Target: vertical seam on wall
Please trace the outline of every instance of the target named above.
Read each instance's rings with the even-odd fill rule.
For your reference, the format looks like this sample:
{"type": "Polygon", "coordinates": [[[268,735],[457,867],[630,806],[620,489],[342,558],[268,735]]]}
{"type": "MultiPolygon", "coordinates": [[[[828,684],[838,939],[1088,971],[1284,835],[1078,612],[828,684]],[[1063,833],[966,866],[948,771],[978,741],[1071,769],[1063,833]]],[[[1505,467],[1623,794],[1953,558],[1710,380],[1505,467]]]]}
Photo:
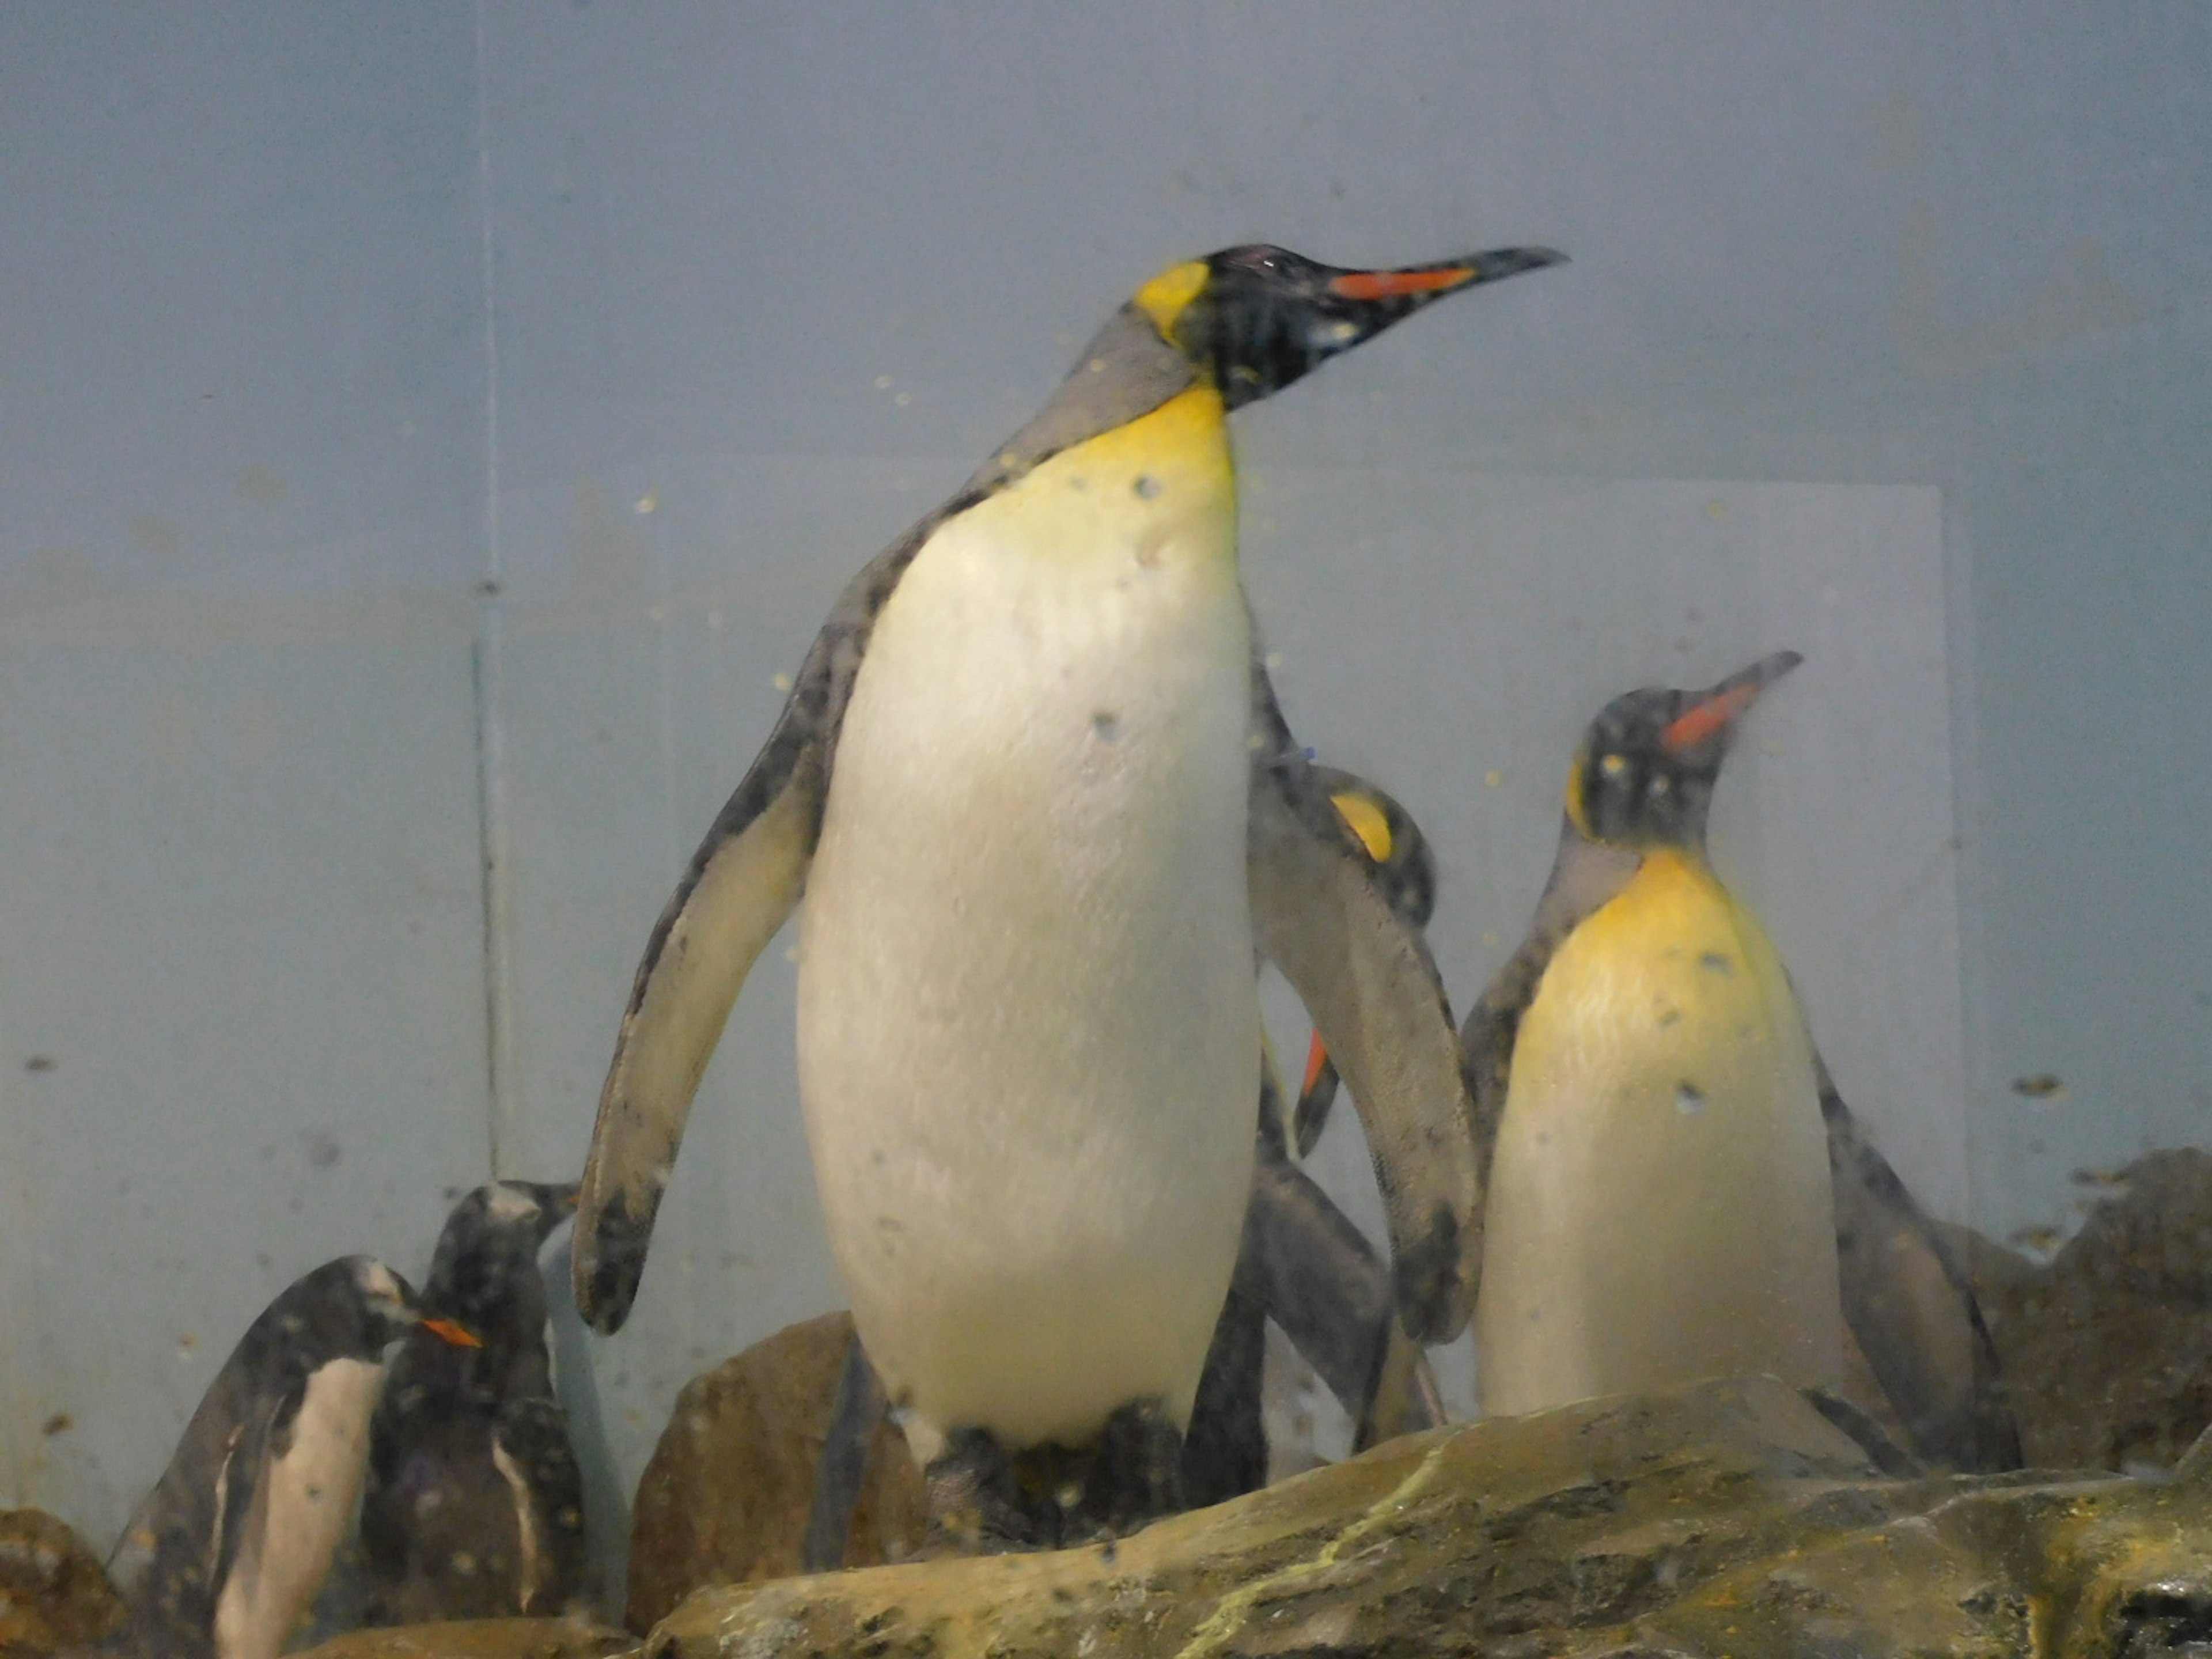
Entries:
{"type": "Polygon", "coordinates": [[[500,367],[489,88],[489,29],[486,0],[476,0],[475,21],[476,177],[479,230],[480,302],[483,319],[484,574],[477,587],[477,625],[472,650],[480,840],[486,1040],[486,1144],[489,1176],[499,1178],[513,1107],[514,1060],[512,963],[508,948],[510,909],[501,670],[503,611],[503,544],[501,495],[500,367]]]}

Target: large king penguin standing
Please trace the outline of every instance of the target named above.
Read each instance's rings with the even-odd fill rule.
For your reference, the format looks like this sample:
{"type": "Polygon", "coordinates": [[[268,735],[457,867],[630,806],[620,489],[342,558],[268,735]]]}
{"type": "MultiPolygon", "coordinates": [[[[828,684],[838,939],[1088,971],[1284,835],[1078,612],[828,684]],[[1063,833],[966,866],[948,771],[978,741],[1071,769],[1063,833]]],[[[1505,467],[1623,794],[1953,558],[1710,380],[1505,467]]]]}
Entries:
{"type": "Polygon", "coordinates": [[[1994,1376],[1994,1352],[1966,1274],[1884,1158],[1859,1132],[1822,1066],[1786,973],[1759,921],[1726,890],[1707,864],[1704,841],[1712,790],[1738,724],[1765,688],[1801,660],[1787,652],[1769,656],[1700,692],[1644,689],[1614,699],[1590,726],[1570,774],[1559,854],[1528,937],[1472,1010],[1463,1035],[1479,1155],[1489,1166],[1476,1330],[1483,1408],[1507,1415],[1607,1393],[1648,1390],[1706,1376],[1769,1370],[1801,1383],[1831,1389],[1842,1378],[1846,1341],[1856,1339],[1916,1452],[1962,1468],[2016,1467],[2019,1440],[1994,1376]]]}
{"type": "Polygon", "coordinates": [[[1097,335],[1053,398],[958,493],[854,579],[805,659],[778,726],[701,848],[648,942],[606,1083],[582,1190],[575,1257],[579,1306],[605,1329],[625,1316],[684,1113],[752,960],[805,894],[797,1035],[802,1096],[823,1204],[860,1333],[925,1467],[1042,1446],[1143,1445],[1141,1490],[1109,1504],[1116,1525],[1173,1505],[1173,1455],[1230,1279],[1251,1172],[1260,1049],[1254,946],[1276,960],[1308,1004],[1364,1111],[1389,1207],[1401,1310],[1414,1335],[1439,1340],[1464,1322],[1476,1189],[1460,1082],[1437,1046],[1443,1000],[1424,945],[1375,893],[1324,793],[1311,784],[1256,661],[1236,559],[1236,498],[1225,417],[1449,293],[1556,262],[1548,250],[1510,249],[1399,270],[1338,270],[1270,246],[1243,246],[1174,266],[1146,284],[1097,335]]]}

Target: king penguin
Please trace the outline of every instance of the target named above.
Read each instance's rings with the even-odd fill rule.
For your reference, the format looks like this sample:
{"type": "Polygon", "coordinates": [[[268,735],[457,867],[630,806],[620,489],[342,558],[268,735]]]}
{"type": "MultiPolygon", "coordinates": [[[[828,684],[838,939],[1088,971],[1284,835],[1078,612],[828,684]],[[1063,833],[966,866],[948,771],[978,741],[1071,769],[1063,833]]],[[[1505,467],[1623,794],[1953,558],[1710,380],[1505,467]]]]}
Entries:
{"type": "Polygon", "coordinates": [[[582,1592],[585,1561],[582,1479],[555,1387],[546,1337],[547,1303],[537,1257],[550,1234],[574,1212],[575,1187],[499,1181],[475,1189],[455,1206],[441,1233],[421,1297],[425,1320],[397,1352],[373,1424],[361,1529],[367,1586],[366,1623],[392,1626],[462,1619],[561,1614],[582,1592]]]}
{"type": "Polygon", "coordinates": [[[290,1285],[255,1319],[200,1401],[165,1473],[128,1522],[108,1565],[131,1616],[115,1650],[156,1659],[275,1659],[306,1616],[354,1519],[367,1456],[369,1424],[385,1376],[385,1352],[419,1320],[416,1295],[399,1276],[371,1258],[352,1255],[327,1263],[290,1285]]]}
{"type": "Polygon", "coordinates": [[[1856,1339],[1918,1456],[1956,1468],[2016,1468],[2018,1437],[1995,1376],[1995,1352],[1966,1273],[1885,1158],[1861,1133],[1829,1078],[1782,963],[1758,919],[1723,887],[1706,860],[1705,830],[1713,787],[1739,724],[1765,688],[1802,660],[1782,651],[1699,691],[1644,689],[1613,699],[1589,726],[1570,772],[1559,852],[1528,936],[1470,1012],[1462,1036],[1488,1196],[1476,1317],[1478,1376],[1485,1412],[1510,1415],[1606,1393],[1642,1391],[1713,1376],[1765,1371],[1826,1391],[1842,1378],[1846,1343],[1856,1339]]]}
{"type": "Polygon", "coordinates": [[[604,1330],[625,1316],[689,1104],[746,971],[804,895],[797,1022],[801,1098],[828,1231],[861,1337],[924,1468],[939,1511],[976,1486],[959,1468],[1034,1449],[1104,1447],[1143,1471],[1122,1496],[1077,1502],[1117,1528],[1176,1506],[1175,1457],[1235,1259],[1251,1166],[1260,1047],[1255,947],[1285,970],[1355,1087],[1389,1208],[1397,1299],[1409,1331],[1437,1340],[1464,1324],[1477,1189],[1456,1068],[1445,1077],[1435,1029],[1449,1019],[1426,947],[1378,899],[1285,725],[1257,659],[1236,556],[1236,495],[1225,418],[1449,294],[1558,262],[1550,250],[1516,247],[1396,270],[1343,270],[1259,245],[1172,265],[1113,314],[1047,404],[957,493],[854,580],[808,654],[769,743],[715,822],[648,940],[616,1046],[582,1184],[574,1262],[579,1308],[604,1330]]]}

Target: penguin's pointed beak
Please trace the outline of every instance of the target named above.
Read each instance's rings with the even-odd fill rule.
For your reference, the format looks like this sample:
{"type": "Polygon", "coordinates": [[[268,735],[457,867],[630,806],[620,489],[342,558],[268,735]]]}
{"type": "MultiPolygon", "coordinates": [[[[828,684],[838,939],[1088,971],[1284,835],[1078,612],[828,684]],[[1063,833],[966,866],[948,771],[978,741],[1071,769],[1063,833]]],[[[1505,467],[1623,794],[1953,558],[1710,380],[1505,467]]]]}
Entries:
{"type": "Polygon", "coordinates": [[[1566,255],[1547,246],[1498,248],[1409,267],[1385,270],[1346,270],[1321,267],[1326,277],[1309,301],[1313,314],[1308,344],[1314,361],[1352,349],[1447,295],[1470,288],[1566,262],[1566,255]]]}
{"type": "Polygon", "coordinates": [[[1801,664],[1803,659],[1800,653],[1786,650],[1771,653],[1734,673],[1696,696],[1662,731],[1660,739],[1662,750],[1679,757],[1718,738],[1724,739],[1767,687],[1801,664]]]}
{"type": "Polygon", "coordinates": [[[1301,1097],[1311,1094],[1330,1063],[1329,1057],[1324,1039],[1317,1029],[1311,1033],[1308,1058],[1301,1085],[1301,1097]]]}
{"type": "Polygon", "coordinates": [[[1328,265],[1274,246],[1257,244],[1225,250],[1169,272],[1139,292],[1136,301],[1193,360],[1210,366],[1228,409],[1236,409],[1289,386],[1326,360],[1352,349],[1449,294],[1563,262],[1565,256],[1548,247],[1506,247],[1396,269],[1349,269],[1328,265]]]}
{"type": "Polygon", "coordinates": [[[1495,249],[1411,267],[1378,270],[1337,270],[1327,283],[1328,292],[1335,298],[1357,303],[1393,303],[1404,305],[1395,314],[1400,316],[1456,289],[1568,262],[1566,254],[1542,246],[1495,249]]]}
{"type": "Polygon", "coordinates": [[[422,1319],[420,1322],[421,1328],[453,1346],[468,1349],[480,1349],[484,1346],[482,1339],[456,1322],[441,1317],[422,1319]]]}

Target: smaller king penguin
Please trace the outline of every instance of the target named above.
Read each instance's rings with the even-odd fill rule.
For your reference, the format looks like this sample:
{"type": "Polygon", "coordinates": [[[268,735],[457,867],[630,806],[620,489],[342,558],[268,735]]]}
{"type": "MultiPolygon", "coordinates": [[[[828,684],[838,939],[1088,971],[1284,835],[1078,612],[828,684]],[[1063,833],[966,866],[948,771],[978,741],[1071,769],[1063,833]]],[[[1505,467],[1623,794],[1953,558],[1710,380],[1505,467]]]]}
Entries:
{"type": "Polygon", "coordinates": [[[254,1320],[198,1407],[166,1471],[127,1525],[108,1565],[131,1616],[110,1649],[155,1659],[275,1659],[307,1613],[353,1522],[368,1451],[369,1421],[385,1380],[385,1351],[418,1322],[418,1304],[410,1286],[386,1267],[366,1256],[346,1256],[319,1267],[289,1286],[254,1320]]]}
{"type": "Polygon", "coordinates": [[[1782,651],[1698,692],[1644,688],[1614,699],[1590,726],[1571,771],[1558,856],[1528,936],[1471,1012],[1462,1036],[1488,1193],[1476,1325],[1481,1404],[1489,1414],[1516,1414],[1603,1394],[1652,1390],[1707,1376],[1765,1371],[1826,1391],[1842,1379],[1846,1342],[1855,1339],[1920,1458],[1969,1470],[2018,1467],[2019,1438],[1995,1377],[1995,1353],[1966,1275],[1885,1158],[1858,1130],[1823,1066],[1785,970],[1759,921],[1719,883],[1705,854],[1708,809],[1721,767],[1740,723],[1764,690],[1802,660],[1782,651]]]}
{"type": "Polygon", "coordinates": [[[422,1294],[423,1322],[394,1356],[384,1397],[374,1417],[362,1525],[368,1624],[395,1625],[477,1618],[559,1615],[580,1594],[586,1570],[580,1474],[554,1387],[546,1337],[547,1303],[537,1257],[549,1236],[574,1212],[576,1187],[500,1181],[477,1188],[457,1205],[442,1230],[422,1294]]]}

